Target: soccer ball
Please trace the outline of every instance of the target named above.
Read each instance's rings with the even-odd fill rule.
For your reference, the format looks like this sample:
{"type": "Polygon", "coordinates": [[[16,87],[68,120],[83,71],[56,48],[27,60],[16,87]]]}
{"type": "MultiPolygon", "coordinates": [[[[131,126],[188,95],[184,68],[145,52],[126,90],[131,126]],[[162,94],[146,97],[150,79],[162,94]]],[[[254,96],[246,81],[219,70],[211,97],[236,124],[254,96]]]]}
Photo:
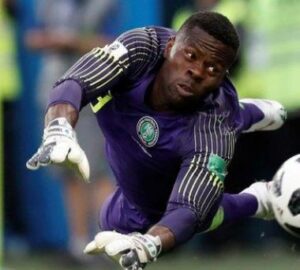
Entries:
{"type": "Polygon", "coordinates": [[[300,153],[290,158],[282,164],[282,165],[278,170],[273,178],[273,182],[271,182],[270,189],[270,199],[275,217],[278,223],[288,232],[296,237],[300,237],[300,153]]]}

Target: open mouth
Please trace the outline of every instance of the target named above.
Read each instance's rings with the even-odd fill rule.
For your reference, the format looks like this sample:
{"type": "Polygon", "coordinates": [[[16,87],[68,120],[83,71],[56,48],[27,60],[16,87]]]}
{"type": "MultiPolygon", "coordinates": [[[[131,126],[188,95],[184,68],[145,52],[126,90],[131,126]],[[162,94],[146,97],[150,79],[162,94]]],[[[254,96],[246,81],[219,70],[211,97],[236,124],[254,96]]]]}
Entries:
{"type": "Polygon", "coordinates": [[[188,86],[184,84],[177,84],[176,87],[179,94],[179,95],[184,96],[192,96],[193,94],[192,89],[188,86]]]}

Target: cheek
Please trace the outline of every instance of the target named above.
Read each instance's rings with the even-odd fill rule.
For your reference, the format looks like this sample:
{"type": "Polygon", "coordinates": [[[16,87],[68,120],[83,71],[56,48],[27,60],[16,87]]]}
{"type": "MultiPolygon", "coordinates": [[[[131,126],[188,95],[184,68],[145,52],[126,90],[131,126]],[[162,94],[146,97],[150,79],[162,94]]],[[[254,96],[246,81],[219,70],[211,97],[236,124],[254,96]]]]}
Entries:
{"type": "Polygon", "coordinates": [[[210,88],[218,88],[221,84],[223,80],[223,77],[218,77],[216,78],[207,78],[206,83],[206,85],[210,88]]]}
{"type": "Polygon", "coordinates": [[[166,72],[166,81],[168,82],[172,82],[177,79],[178,79],[180,72],[180,66],[181,66],[179,62],[171,61],[173,62],[169,62],[166,72]]]}
{"type": "Polygon", "coordinates": [[[220,82],[219,80],[207,78],[207,79],[201,82],[201,85],[199,90],[197,94],[199,96],[200,96],[212,93],[213,92],[220,86],[220,82]]]}

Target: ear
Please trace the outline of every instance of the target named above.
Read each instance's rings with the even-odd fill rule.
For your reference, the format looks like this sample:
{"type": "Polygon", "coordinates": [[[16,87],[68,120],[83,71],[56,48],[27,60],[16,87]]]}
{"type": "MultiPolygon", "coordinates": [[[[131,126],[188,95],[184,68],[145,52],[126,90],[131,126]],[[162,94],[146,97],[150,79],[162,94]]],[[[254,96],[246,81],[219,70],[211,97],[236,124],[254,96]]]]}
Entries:
{"type": "Polygon", "coordinates": [[[170,53],[171,50],[175,42],[175,36],[174,36],[170,38],[167,43],[164,51],[164,57],[167,58],[169,57],[170,53]]]}

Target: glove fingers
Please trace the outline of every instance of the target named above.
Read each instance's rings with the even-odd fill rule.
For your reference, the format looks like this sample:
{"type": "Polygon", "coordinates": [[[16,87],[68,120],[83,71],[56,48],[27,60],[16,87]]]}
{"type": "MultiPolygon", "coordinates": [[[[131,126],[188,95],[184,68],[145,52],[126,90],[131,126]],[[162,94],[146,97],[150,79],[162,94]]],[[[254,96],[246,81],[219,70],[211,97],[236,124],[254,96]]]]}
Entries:
{"type": "Polygon", "coordinates": [[[87,181],[88,181],[90,174],[90,169],[88,160],[86,156],[82,150],[83,154],[81,162],[78,165],[78,169],[80,173],[86,182],[87,181]]]}
{"type": "Polygon", "coordinates": [[[129,253],[125,254],[120,257],[119,264],[120,264],[122,268],[133,270],[139,270],[144,268],[144,264],[139,263],[138,255],[137,255],[136,251],[132,250],[129,253]]]}
{"type": "Polygon", "coordinates": [[[101,247],[103,248],[98,247],[95,240],[92,241],[86,245],[86,246],[83,252],[86,254],[92,255],[99,254],[104,252],[104,246],[101,247]]]}
{"type": "Polygon", "coordinates": [[[81,149],[77,142],[76,137],[76,133],[66,119],[62,117],[57,118],[52,120],[44,130],[43,139],[42,144],[36,154],[35,154],[27,161],[26,165],[28,169],[35,170],[42,166],[46,166],[52,163],[63,163],[64,166],[68,166],[77,170],[81,175],[87,182],[89,177],[90,172],[89,168],[89,164],[84,152],[81,149]]]}
{"type": "Polygon", "coordinates": [[[70,148],[70,151],[68,155],[68,159],[73,163],[74,163],[78,164],[81,160],[82,158],[82,154],[83,150],[79,147],[80,146],[74,143],[73,142],[70,148]]]}
{"type": "Polygon", "coordinates": [[[108,244],[111,242],[115,241],[116,240],[121,238],[119,237],[123,237],[123,235],[119,233],[111,231],[105,231],[98,233],[95,237],[95,241],[97,245],[99,248],[103,248],[108,244]]]}
{"type": "Polygon", "coordinates": [[[107,255],[112,256],[120,255],[129,251],[134,248],[134,244],[130,241],[126,239],[119,239],[110,243],[105,246],[105,253],[106,251],[107,255]]]}
{"type": "Polygon", "coordinates": [[[115,232],[109,231],[104,231],[102,232],[101,232],[96,235],[94,240],[92,241],[85,247],[84,252],[84,253],[89,254],[95,254],[104,252],[104,249],[107,244],[112,241],[119,238],[120,236],[120,234],[115,232]]]}
{"type": "Polygon", "coordinates": [[[55,143],[51,143],[51,144],[46,145],[42,147],[40,152],[39,153],[38,161],[39,165],[44,166],[46,166],[50,164],[51,163],[51,159],[50,157],[52,150],[53,152],[53,148],[55,145],[55,143]]]}
{"type": "Polygon", "coordinates": [[[39,159],[39,154],[38,152],[34,154],[26,163],[26,167],[31,170],[37,170],[40,166],[38,161],[39,159]]]}
{"type": "Polygon", "coordinates": [[[72,163],[77,164],[78,168],[77,168],[84,180],[88,181],[90,173],[89,163],[84,151],[76,144],[73,144],[68,155],[68,160],[72,163]]]}
{"type": "Polygon", "coordinates": [[[50,160],[55,163],[61,163],[65,161],[68,154],[70,150],[70,146],[68,143],[62,142],[58,144],[56,144],[53,148],[53,149],[50,154],[50,160]]]}

